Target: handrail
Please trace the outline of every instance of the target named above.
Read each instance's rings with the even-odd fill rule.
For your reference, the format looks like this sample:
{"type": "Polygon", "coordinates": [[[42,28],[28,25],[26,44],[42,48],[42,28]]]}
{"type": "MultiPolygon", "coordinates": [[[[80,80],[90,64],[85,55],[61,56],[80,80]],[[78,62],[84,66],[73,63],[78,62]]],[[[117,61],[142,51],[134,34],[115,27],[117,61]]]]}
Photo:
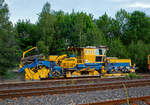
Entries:
{"type": "Polygon", "coordinates": [[[31,48],[23,52],[23,57],[21,58],[24,58],[26,53],[27,53],[32,50],[37,48],[38,47],[34,47],[32,48],[31,48]]]}

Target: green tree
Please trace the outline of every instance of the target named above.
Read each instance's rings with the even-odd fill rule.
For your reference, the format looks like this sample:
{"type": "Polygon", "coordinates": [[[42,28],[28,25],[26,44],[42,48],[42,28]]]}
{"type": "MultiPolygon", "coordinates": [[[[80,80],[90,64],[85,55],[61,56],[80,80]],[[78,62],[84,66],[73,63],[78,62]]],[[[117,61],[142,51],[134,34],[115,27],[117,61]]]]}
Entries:
{"type": "Polygon", "coordinates": [[[67,14],[66,14],[62,11],[57,11],[59,12],[54,11],[56,12],[53,12],[53,14],[56,18],[56,21],[54,25],[55,33],[55,34],[53,38],[53,42],[51,48],[51,54],[57,55],[55,54],[60,55],[66,53],[65,50],[66,50],[68,46],[67,45],[67,31],[68,27],[66,26],[67,22],[65,18],[66,18],[67,14]]]}
{"type": "Polygon", "coordinates": [[[94,27],[88,30],[87,35],[87,45],[90,46],[95,46],[106,45],[107,43],[106,44],[106,39],[102,31],[97,28],[96,25],[94,27]]]}
{"type": "Polygon", "coordinates": [[[132,41],[137,42],[139,40],[141,40],[145,42],[145,43],[149,43],[150,35],[150,18],[147,16],[146,15],[144,12],[137,11],[133,11],[135,12],[131,13],[131,16],[129,20],[129,24],[128,31],[126,39],[126,42],[129,43],[132,41]]]}
{"type": "Polygon", "coordinates": [[[105,36],[108,40],[115,37],[119,37],[120,33],[119,32],[119,22],[116,20],[110,17],[105,13],[105,14],[98,18],[100,19],[96,20],[96,24],[99,29],[103,32],[105,36]]]}
{"type": "Polygon", "coordinates": [[[87,33],[88,27],[86,27],[86,26],[90,20],[88,19],[87,21],[88,16],[84,13],[83,12],[81,13],[77,12],[79,13],[75,13],[74,11],[70,14],[71,20],[71,28],[72,32],[71,30],[69,38],[70,42],[70,46],[79,47],[83,46],[82,47],[86,45],[87,37],[85,33],[86,31],[87,33]]]}
{"type": "Polygon", "coordinates": [[[50,6],[51,5],[47,2],[44,6],[42,10],[42,11],[39,16],[38,22],[37,26],[38,24],[38,31],[39,29],[38,33],[41,34],[41,38],[37,45],[39,49],[43,54],[47,55],[51,53],[52,52],[50,52],[53,41],[53,37],[55,37],[55,32],[54,25],[56,20],[55,16],[54,16],[50,13],[51,11],[50,6]]]}
{"type": "Polygon", "coordinates": [[[112,20],[109,16],[108,18],[108,16],[105,12],[105,14],[98,18],[100,19],[96,20],[96,24],[99,29],[102,30],[102,31],[106,37],[107,38],[111,37],[110,28],[111,28],[112,20]]]}
{"type": "Polygon", "coordinates": [[[17,51],[18,47],[16,43],[15,37],[13,36],[15,36],[15,32],[11,23],[9,20],[9,12],[7,4],[3,1],[5,0],[0,0],[0,66],[1,64],[0,69],[0,74],[3,75],[7,72],[8,69],[10,69],[15,66],[15,65],[17,61],[17,51]]]}
{"type": "Polygon", "coordinates": [[[112,39],[107,43],[109,44],[107,44],[109,49],[107,55],[108,56],[113,57],[124,58],[128,58],[129,56],[129,54],[126,48],[123,44],[120,39],[112,39]]]}
{"type": "Polygon", "coordinates": [[[142,72],[146,71],[147,67],[147,56],[150,52],[150,44],[146,44],[141,40],[140,39],[137,43],[132,41],[128,48],[128,50],[130,53],[130,58],[132,59],[133,63],[135,63],[138,68],[139,66],[139,69],[137,69],[141,72],[142,70],[142,72]]]}
{"type": "Polygon", "coordinates": [[[116,20],[118,24],[117,23],[118,31],[117,29],[118,33],[118,37],[120,37],[120,38],[125,45],[126,43],[126,38],[129,27],[129,26],[128,22],[129,24],[130,14],[128,12],[122,9],[121,10],[117,12],[115,16],[116,18],[116,20]]]}
{"type": "Polygon", "coordinates": [[[93,16],[91,14],[87,15],[86,13],[81,12],[75,13],[74,11],[70,14],[71,20],[70,18],[71,22],[70,20],[71,24],[70,22],[70,28],[69,33],[70,31],[69,40],[70,43],[69,44],[70,46],[79,47],[92,46],[96,45],[97,46],[103,42],[104,42],[104,37],[102,32],[100,31],[102,30],[98,30],[97,26],[94,24],[93,20],[93,16]]]}
{"type": "Polygon", "coordinates": [[[19,20],[16,25],[15,27],[17,31],[17,33],[16,38],[19,45],[22,50],[23,51],[24,51],[32,47],[36,46],[37,43],[41,37],[42,36],[38,33],[37,26],[38,25],[30,23],[30,22],[29,20],[23,21],[25,20],[19,20]]]}

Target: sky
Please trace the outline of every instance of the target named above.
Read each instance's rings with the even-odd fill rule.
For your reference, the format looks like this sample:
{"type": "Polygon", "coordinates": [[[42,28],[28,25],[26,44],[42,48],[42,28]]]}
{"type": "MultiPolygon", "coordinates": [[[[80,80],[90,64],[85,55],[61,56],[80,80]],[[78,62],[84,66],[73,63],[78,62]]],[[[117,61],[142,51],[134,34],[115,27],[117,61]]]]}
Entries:
{"type": "Polygon", "coordinates": [[[144,12],[148,15],[150,15],[150,0],[5,0],[8,5],[10,13],[10,20],[14,23],[15,23],[19,20],[17,19],[31,19],[29,20],[33,23],[36,23],[38,19],[38,15],[41,11],[43,6],[46,2],[49,2],[51,5],[51,9],[57,11],[62,10],[65,12],[71,13],[73,9],[76,12],[81,11],[89,13],[93,15],[95,17],[93,18],[98,18],[98,17],[103,15],[106,12],[109,16],[114,17],[115,17],[115,13],[121,9],[121,8],[124,9],[129,12],[134,12],[132,11],[139,10],[144,12]]]}

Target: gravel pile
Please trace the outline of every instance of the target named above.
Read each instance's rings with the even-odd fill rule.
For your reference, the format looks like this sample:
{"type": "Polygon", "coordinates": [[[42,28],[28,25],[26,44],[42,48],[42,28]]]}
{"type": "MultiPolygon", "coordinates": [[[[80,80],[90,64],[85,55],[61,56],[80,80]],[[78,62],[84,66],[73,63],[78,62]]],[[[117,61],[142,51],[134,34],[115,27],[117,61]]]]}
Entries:
{"type": "MultiPolygon", "coordinates": [[[[29,98],[22,97],[15,99],[7,99],[0,102],[0,105],[73,105],[86,103],[90,103],[104,101],[114,100],[121,99],[125,99],[126,97],[126,95],[124,89],[115,89],[113,90],[95,91],[83,93],[77,93],[65,94],[49,95],[41,96],[37,96],[27,97],[29,98]]],[[[129,97],[133,97],[148,96],[150,95],[150,86],[145,86],[147,87],[143,87],[131,88],[128,89],[127,88],[129,97]]],[[[139,105],[147,105],[143,102],[138,102],[139,105]]],[[[125,105],[127,104],[122,104],[125,105]]]]}

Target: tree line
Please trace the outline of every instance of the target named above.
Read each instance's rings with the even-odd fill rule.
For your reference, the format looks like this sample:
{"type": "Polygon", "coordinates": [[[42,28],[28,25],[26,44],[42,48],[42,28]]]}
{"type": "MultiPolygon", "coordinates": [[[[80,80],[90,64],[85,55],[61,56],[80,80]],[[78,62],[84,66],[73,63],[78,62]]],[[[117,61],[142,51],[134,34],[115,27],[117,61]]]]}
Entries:
{"type": "Polygon", "coordinates": [[[72,11],[72,13],[66,13],[62,11],[55,11],[51,9],[51,5],[47,2],[43,7],[42,11],[39,13],[37,22],[33,24],[28,20],[19,20],[14,26],[9,19],[10,15],[8,7],[4,0],[0,0],[0,66],[0,74],[5,75],[6,71],[18,65],[22,55],[22,52],[32,47],[37,46],[40,52],[46,56],[51,55],[60,55],[66,53],[66,49],[69,47],[76,47],[95,46],[106,45],[109,49],[107,53],[107,56],[122,58],[131,58],[133,63],[135,63],[142,71],[147,71],[147,56],[150,52],[150,17],[143,12],[139,11],[135,11],[131,13],[127,12],[126,10],[122,9],[116,13],[114,18],[108,16],[108,14],[106,13],[97,19],[93,18],[93,14],[88,14],[84,12],[76,12],[72,11]]]}

